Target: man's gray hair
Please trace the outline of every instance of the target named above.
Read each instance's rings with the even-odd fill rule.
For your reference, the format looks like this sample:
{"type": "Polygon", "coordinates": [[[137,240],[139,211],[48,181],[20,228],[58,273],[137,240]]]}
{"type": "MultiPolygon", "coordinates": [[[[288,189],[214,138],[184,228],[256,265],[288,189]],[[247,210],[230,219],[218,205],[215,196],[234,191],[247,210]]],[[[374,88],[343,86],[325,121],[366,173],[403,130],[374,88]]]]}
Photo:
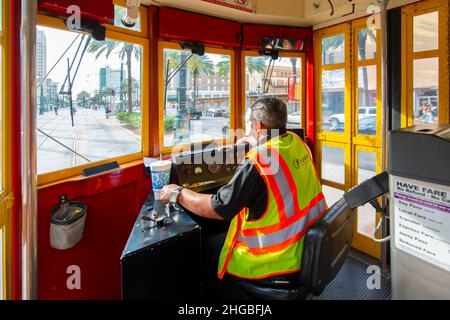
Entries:
{"type": "Polygon", "coordinates": [[[270,129],[285,129],[287,121],[287,108],[285,103],[280,99],[273,97],[264,97],[257,100],[251,107],[251,115],[250,120],[254,122],[261,122],[265,128],[270,129]]]}

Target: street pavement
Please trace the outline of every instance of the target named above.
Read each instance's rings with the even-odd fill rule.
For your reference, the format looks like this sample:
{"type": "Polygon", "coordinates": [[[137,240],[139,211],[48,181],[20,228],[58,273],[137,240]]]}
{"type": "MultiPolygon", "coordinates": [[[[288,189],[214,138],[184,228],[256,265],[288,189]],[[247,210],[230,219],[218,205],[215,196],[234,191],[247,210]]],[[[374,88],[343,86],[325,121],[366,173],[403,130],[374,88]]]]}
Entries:
{"type": "MultiPolygon", "coordinates": [[[[58,115],[55,115],[54,111],[48,112],[42,115],[38,115],[37,124],[37,128],[41,130],[69,148],[84,156],[92,162],[134,153],[141,151],[141,137],[135,134],[112,116],[107,120],[103,110],[98,110],[78,108],[74,116],[74,126],[72,127],[69,108],[58,109],[58,115]]],[[[37,134],[37,168],[38,174],[55,171],[68,168],[79,165],[89,163],[86,160],[44,135],[38,131],[37,134]]]]}

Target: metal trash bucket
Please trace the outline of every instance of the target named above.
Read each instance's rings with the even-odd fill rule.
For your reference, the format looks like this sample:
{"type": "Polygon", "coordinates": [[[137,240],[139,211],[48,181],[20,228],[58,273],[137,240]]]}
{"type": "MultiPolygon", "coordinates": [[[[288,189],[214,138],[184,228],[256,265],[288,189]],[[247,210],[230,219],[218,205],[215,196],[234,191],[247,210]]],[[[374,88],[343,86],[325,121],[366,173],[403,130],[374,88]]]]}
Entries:
{"type": "Polygon", "coordinates": [[[71,248],[81,240],[83,236],[85,221],[86,219],[87,207],[84,203],[76,201],[68,201],[66,194],[60,197],[60,204],[55,207],[52,211],[50,222],[50,237],[51,247],[59,250],[63,250],[71,248]]]}

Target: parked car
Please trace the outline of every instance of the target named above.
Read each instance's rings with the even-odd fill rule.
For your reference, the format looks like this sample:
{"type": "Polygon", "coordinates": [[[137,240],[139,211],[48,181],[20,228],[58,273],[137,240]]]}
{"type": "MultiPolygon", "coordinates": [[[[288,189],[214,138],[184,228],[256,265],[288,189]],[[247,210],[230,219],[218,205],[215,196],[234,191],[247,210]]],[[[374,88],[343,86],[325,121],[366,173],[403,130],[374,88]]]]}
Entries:
{"type": "Polygon", "coordinates": [[[216,117],[218,113],[218,110],[217,110],[213,108],[209,108],[205,113],[205,116],[214,117],[216,117]]]}
{"type": "Polygon", "coordinates": [[[376,134],[376,115],[371,115],[364,118],[358,120],[358,130],[359,134],[374,135],[376,134]]]}
{"type": "Polygon", "coordinates": [[[202,111],[198,110],[189,110],[191,119],[199,120],[202,116],[203,115],[202,111]]]}
{"type": "MultiPolygon", "coordinates": [[[[344,112],[339,114],[334,114],[330,116],[329,121],[331,125],[332,128],[337,128],[341,126],[345,123],[345,116],[344,112]]],[[[371,116],[376,115],[376,107],[359,107],[358,110],[358,119],[362,119],[371,116]]]]}

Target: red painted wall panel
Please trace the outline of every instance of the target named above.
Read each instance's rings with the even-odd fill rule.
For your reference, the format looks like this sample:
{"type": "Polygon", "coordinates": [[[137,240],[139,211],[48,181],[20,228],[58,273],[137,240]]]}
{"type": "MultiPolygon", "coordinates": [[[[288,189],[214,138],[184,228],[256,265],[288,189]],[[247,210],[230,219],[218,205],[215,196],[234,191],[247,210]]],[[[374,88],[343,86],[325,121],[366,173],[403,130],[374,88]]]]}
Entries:
{"type": "Polygon", "coordinates": [[[160,8],[159,13],[159,26],[160,38],[167,40],[186,41],[197,41],[207,45],[227,47],[240,47],[240,23],[207,16],[168,8],[160,8]]]}
{"type": "Polygon", "coordinates": [[[20,139],[21,135],[20,120],[21,99],[20,90],[20,60],[21,56],[20,51],[20,21],[21,5],[20,1],[11,1],[12,8],[11,17],[11,27],[7,29],[11,30],[12,40],[10,44],[11,53],[12,87],[11,102],[12,122],[11,126],[12,134],[12,189],[14,193],[14,204],[12,210],[12,278],[12,298],[16,300],[21,298],[21,205],[22,201],[21,192],[21,146],[20,139]]]}
{"type": "Polygon", "coordinates": [[[39,189],[38,198],[38,299],[120,299],[121,295],[120,256],[125,245],[140,208],[145,198],[151,190],[150,178],[144,177],[143,165],[138,165],[121,171],[83,180],[65,183],[39,189]],[[52,209],[56,205],[61,194],[67,194],[69,199],[81,201],[87,204],[87,215],[83,239],[72,248],[65,250],[58,250],[51,248],[49,233],[50,226],[49,221],[52,209]],[[79,266],[81,271],[81,290],[69,290],[66,284],[68,277],[67,268],[72,265],[79,266]]]}
{"type": "Polygon", "coordinates": [[[76,5],[80,7],[82,17],[90,20],[94,20],[99,21],[103,23],[111,23],[114,19],[114,9],[112,0],[75,0],[39,0],[38,7],[40,11],[47,11],[54,14],[61,15],[66,15],[66,11],[68,7],[72,5],[76,5]]]}

